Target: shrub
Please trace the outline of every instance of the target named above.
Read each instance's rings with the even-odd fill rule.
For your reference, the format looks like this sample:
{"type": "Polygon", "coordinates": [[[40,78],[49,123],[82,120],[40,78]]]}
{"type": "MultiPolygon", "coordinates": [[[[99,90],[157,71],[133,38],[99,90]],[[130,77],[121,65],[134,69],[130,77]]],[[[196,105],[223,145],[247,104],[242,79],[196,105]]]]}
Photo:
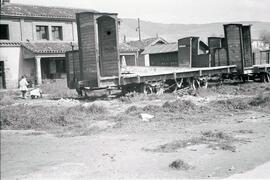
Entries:
{"type": "Polygon", "coordinates": [[[102,114],[107,113],[107,108],[104,106],[97,104],[92,104],[90,105],[84,106],[80,105],[74,106],[76,107],[71,107],[70,110],[74,112],[75,111],[79,112],[83,112],[93,114],[102,114]]]}
{"type": "Polygon", "coordinates": [[[221,107],[224,111],[224,109],[231,110],[243,110],[248,109],[248,104],[247,100],[241,98],[237,98],[235,99],[219,100],[214,103],[213,105],[216,107],[220,108],[221,107]]]}
{"type": "Polygon", "coordinates": [[[194,110],[196,109],[196,105],[189,100],[178,100],[174,101],[171,101],[173,102],[168,101],[163,104],[162,107],[163,108],[165,112],[178,112],[185,111],[194,110]]]}
{"type": "Polygon", "coordinates": [[[3,106],[10,105],[15,103],[15,99],[14,101],[13,97],[5,95],[2,96],[4,97],[1,97],[0,101],[0,105],[3,106]]]}
{"type": "Polygon", "coordinates": [[[188,170],[193,168],[193,167],[183,161],[184,160],[179,159],[174,161],[169,165],[170,168],[180,170],[188,170]]]}
{"type": "Polygon", "coordinates": [[[252,99],[249,103],[251,106],[258,106],[268,104],[270,103],[270,96],[260,94],[260,95],[257,96],[252,99]]]}
{"type": "Polygon", "coordinates": [[[151,113],[159,112],[162,108],[160,106],[154,105],[148,105],[144,107],[143,110],[143,111],[151,113]]]}
{"type": "Polygon", "coordinates": [[[127,108],[125,112],[126,113],[128,114],[133,113],[137,113],[139,110],[140,109],[136,106],[131,106],[127,108]]]}

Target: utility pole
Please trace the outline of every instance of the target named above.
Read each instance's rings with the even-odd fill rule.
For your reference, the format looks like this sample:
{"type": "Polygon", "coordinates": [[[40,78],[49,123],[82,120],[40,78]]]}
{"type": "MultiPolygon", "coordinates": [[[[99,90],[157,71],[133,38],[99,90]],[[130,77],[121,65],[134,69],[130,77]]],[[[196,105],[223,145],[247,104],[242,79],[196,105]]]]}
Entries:
{"type": "Polygon", "coordinates": [[[141,34],[140,23],[140,19],[138,17],[138,28],[137,26],[136,31],[138,31],[139,35],[139,41],[141,41],[141,34]]]}

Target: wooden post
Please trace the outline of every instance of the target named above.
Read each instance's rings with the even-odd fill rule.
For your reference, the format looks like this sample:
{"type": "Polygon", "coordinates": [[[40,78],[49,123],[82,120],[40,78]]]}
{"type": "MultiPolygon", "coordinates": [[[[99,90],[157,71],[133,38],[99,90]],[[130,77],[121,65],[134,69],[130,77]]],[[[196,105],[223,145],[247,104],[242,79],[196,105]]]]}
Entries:
{"type": "Polygon", "coordinates": [[[38,85],[42,84],[42,80],[41,67],[41,58],[39,57],[35,57],[36,63],[36,73],[37,83],[38,85]]]}

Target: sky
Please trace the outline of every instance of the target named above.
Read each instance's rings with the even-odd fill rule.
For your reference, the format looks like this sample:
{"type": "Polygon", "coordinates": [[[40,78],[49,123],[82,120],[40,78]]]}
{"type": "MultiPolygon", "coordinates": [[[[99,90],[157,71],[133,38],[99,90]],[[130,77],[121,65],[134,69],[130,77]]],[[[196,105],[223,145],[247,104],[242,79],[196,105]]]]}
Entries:
{"type": "Polygon", "coordinates": [[[270,22],[270,0],[9,0],[13,3],[30,4],[50,6],[55,6],[70,7],[88,9],[93,9],[102,12],[111,12],[118,13],[120,18],[139,18],[143,20],[154,22],[170,24],[198,24],[218,22],[248,21],[265,21],[270,22]]]}

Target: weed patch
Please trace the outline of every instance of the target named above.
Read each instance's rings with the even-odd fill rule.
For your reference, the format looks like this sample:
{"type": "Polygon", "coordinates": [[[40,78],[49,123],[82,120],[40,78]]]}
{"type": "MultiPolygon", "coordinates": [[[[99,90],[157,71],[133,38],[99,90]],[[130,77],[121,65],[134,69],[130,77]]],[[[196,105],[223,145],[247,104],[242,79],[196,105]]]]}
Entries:
{"type": "Polygon", "coordinates": [[[163,109],[159,106],[155,105],[148,105],[144,107],[143,110],[144,112],[151,113],[155,113],[160,111],[163,109]]]}
{"type": "Polygon", "coordinates": [[[248,103],[249,102],[245,99],[241,98],[235,98],[235,99],[219,100],[212,103],[212,106],[215,108],[223,110],[245,110],[249,108],[248,103]]]}
{"type": "Polygon", "coordinates": [[[173,102],[168,101],[163,104],[162,107],[165,112],[178,112],[194,110],[198,107],[197,106],[189,100],[178,100],[174,101],[171,101],[173,102]]]}
{"type": "Polygon", "coordinates": [[[249,103],[251,106],[261,106],[270,105],[270,94],[261,94],[257,96],[252,99],[249,103]]]}
{"type": "Polygon", "coordinates": [[[179,159],[174,161],[169,165],[170,168],[178,170],[187,170],[195,168],[191,166],[183,161],[184,160],[179,159]]]}
{"type": "Polygon", "coordinates": [[[0,106],[5,106],[14,104],[15,102],[14,98],[10,96],[4,95],[2,96],[4,97],[0,97],[0,106]]]}
{"type": "Polygon", "coordinates": [[[190,139],[184,140],[179,140],[164,144],[152,149],[143,148],[144,151],[159,152],[166,152],[166,153],[170,152],[174,152],[178,150],[179,149],[195,145],[204,144],[208,145],[208,147],[213,149],[214,150],[219,150],[217,149],[223,150],[227,150],[232,152],[236,152],[236,147],[232,145],[233,143],[237,142],[241,142],[241,140],[237,139],[226,134],[222,132],[217,132],[207,131],[205,132],[201,132],[201,136],[199,137],[195,137],[190,139]]]}

